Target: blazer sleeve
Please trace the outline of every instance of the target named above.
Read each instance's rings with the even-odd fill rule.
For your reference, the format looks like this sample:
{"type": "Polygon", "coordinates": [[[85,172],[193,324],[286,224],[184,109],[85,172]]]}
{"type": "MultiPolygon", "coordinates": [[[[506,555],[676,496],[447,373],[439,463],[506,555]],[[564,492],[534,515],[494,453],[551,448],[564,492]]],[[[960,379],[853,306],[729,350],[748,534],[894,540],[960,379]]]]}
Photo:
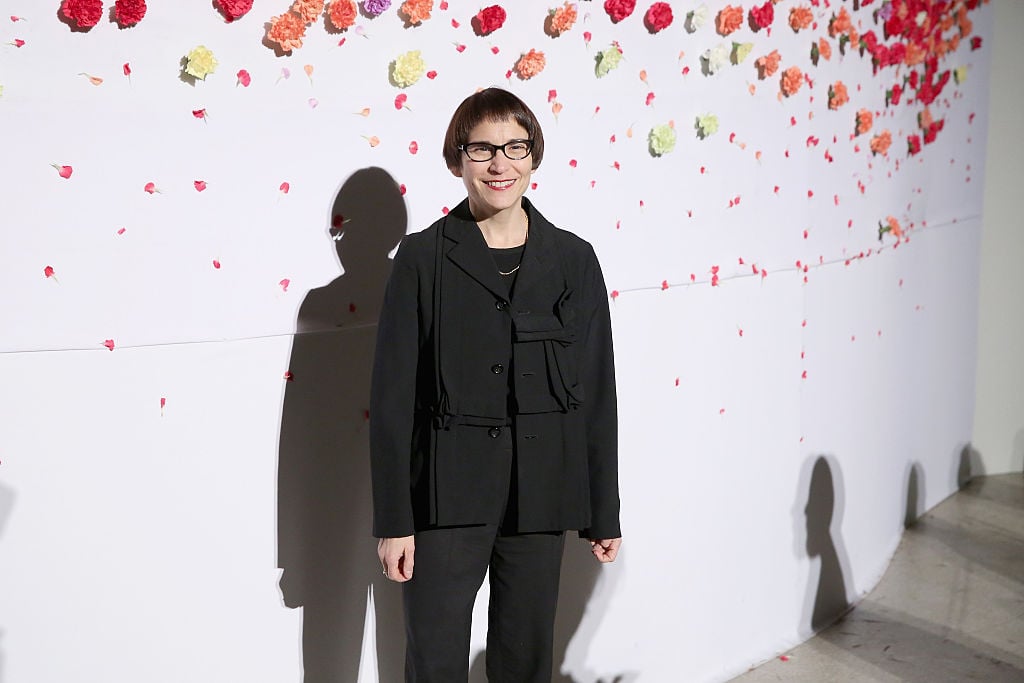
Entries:
{"type": "Polygon", "coordinates": [[[392,270],[386,289],[379,319],[370,394],[370,456],[373,502],[373,535],[380,538],[409,536],[414,533],[414,525],[411,486],[411,453],[419,352],[419,292],[417,271],[411,254],[414,250],[406,237],[395,254],[392,270]]]}
{"type": "Polygon", "coordinates": [[[617,538],[621,536],[619,516],[617,405],[613,347],[607,289],[598,260],[591,247],[589,251],[589,262],[584,271],[584,279],[588,314],[583,341],[581,371],[585,397],[582,406],[585,418],[591,507],[591,526],[579,532],[582,537],[597,539],[617,538]]]}

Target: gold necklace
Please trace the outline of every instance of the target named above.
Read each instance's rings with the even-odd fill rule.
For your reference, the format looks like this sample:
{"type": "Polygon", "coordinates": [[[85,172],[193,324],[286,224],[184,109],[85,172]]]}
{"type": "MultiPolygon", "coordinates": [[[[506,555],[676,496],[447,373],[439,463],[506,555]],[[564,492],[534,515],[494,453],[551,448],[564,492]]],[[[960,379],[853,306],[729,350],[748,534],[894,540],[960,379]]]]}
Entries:
{"type": "MultiPolygon", "coordinates": [[[[501,271],[499,268],[498,272],[500,276],[509,276],[516,272],[520,268],[521,264],[522,255],[521,253],[520,259],[520,263],[518,264],[508,272],[501,271]]],[[[523,247],[525,252],[525,245],[528,240],[529,236],[529,223],[527,223],[527,228],[526,233],[524,237],[523,247]]]]}

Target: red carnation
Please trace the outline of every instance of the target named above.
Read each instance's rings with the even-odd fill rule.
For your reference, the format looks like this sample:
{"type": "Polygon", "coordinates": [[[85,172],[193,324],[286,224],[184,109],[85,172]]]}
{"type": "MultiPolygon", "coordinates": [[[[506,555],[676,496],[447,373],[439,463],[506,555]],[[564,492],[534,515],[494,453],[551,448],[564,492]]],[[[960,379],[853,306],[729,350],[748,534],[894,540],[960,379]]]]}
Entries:
{"type": "Polygon", "coordinates": [[[667,2],[655,2],[647,11],[644,17],[644,23],[649,32],[653,34],[658,32],[667,27],[671,24],[674,18],[671,7],[667,2]]]}
{"type": "Polygon", "coordinates": [[[237,20],[246,14],[251,10],[253,4],[253,0],[214,0],[229,23],[230,22],[237,20]]]}
{"type": "Polygon", "coordinates": [[[605,0],[604,8],[614,24],[621,21],[632,14],[635,8],[636,0],[605,0]]]}
{"type": "Polygon", "coordinates": [[[915,155],[921,151],[921,138],[917,135],[911,135],[907,138],[908,148],[908,155],[915,155]]]}
{"type": "Polygon", "coordinates": [[[147,10],[147,6],[145,0],[116,0],[114,7],[115,16],[118,22],[121,27],[129,27],[138,24],[144,17],[147,10]]]}
{"type": "Polygon", "coordinates": [[[506,19],[506,12],[500,5],[493,5],[483,9],[475,16],[471,22],[476,33],[481,36],[487,35],[497,30],[502,27],[506,19]]]}
{"type": "Polygon", "coordinates": [[[750,23],[754,31],[769,27],[773,23],[774,17],[774,7],[772,2],[769,0],[760,7],[752,6],[749,12],[750,23]]]}
{"type": "Polygon", "coordinates": [[[87,29],[96,25],[102,17],[103,9],[102,4],[102,0],[63,0],[61,7],[63,14],[68,18],[75,22],[79,28],[87,29]]]}

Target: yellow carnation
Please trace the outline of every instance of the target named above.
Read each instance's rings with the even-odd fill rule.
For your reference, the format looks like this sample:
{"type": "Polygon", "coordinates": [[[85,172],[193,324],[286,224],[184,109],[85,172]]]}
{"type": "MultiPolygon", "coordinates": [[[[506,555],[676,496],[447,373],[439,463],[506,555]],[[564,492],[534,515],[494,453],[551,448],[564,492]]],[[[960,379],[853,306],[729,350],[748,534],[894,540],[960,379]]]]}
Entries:
{"type": "Polygon", "coordinates": [[[397,57],[391,64],[391,80],[394,85],[403,88],[408,87],[416,82],[422,77],[426,70],[426,65],[419,50],[411,50],[397,57]]]}
{"type": "Polygon", "coordinates": [[[195,78],[205,80],[206,76],[214,72],[218,64],[214,56],[213,52],[204,46],[200,45],[191,50],[187,56],[187,61],[185,72],[195,78]]]}

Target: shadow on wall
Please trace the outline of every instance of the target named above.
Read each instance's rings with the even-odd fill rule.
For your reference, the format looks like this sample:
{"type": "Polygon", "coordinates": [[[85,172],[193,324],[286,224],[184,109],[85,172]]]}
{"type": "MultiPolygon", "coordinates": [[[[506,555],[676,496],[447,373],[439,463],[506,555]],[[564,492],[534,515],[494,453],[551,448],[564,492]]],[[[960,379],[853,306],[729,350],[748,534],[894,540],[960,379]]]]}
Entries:
{"type": "Polygon", "coordinates": [[[816,586],[812,581],[808,589],[809,600],[805,608],[803,624],[809,623],[812,632],[816,632],[831,624],[850,609],[845,579],[849,576],[849,563],[839,532],[841,530],[845,491],[842,484],[841,470],[834,458],[819,455],[807,464],[800,481],[808,481],[806,469],[810,468],[807,500],[803,508],[806,534],[804,548],[810,558],[818,558],[819,569],[816,586]]]}
{"type": "MultiPolygon", "coordinates": [[[[13,509],[15,495],[12,489],[0,483],[0,536],[3,535],[7,521],[10,517],[13,509]]],[[[3,652],[2,645],[2,641],[0,641],[0,683],[4,681],[5,658],[3,652]]],[[[0,629],[0,639],[2,639],[4,632],[0,629]]]]}
{"type": "Polygon", "coordinates": [[[959,458],[955,461],[956,470],[955,474],[956,490],[962,490],[973,478],[985,475],[985,469],[982,461],[980,452],[975,449],[971,444],[967,444],[962,448],[959,458]]]}
{"type": "Polygon", "coordinates": [[[382,577],[371,532],[371,516],[368,429],[369,388],[378,317],[391,265],[388,255],[406,233],[407,219],[405,205],[396,181],[381,168],[359,169],[343,183],[332,206],[330,232],[345,274],[306,295],[298,315],[281,420],[278,472],[278,564],[282,571],[280,584],[285,606],[303,608],[302,647],[305,683],[358,680],[368,593],[372,587],[376,612],[377,670],[381,681],[402,681],[404,650],[400,590],[382,577]]]}
{"type": "Polygon", "coordinates": [[[915,461],[908,464],[906,478],[906,496],[905,511],[903,523],[905,529],[912,527],[924,512],[924,506],[926,498],[925,484],[921,465],[915,461]]]}

